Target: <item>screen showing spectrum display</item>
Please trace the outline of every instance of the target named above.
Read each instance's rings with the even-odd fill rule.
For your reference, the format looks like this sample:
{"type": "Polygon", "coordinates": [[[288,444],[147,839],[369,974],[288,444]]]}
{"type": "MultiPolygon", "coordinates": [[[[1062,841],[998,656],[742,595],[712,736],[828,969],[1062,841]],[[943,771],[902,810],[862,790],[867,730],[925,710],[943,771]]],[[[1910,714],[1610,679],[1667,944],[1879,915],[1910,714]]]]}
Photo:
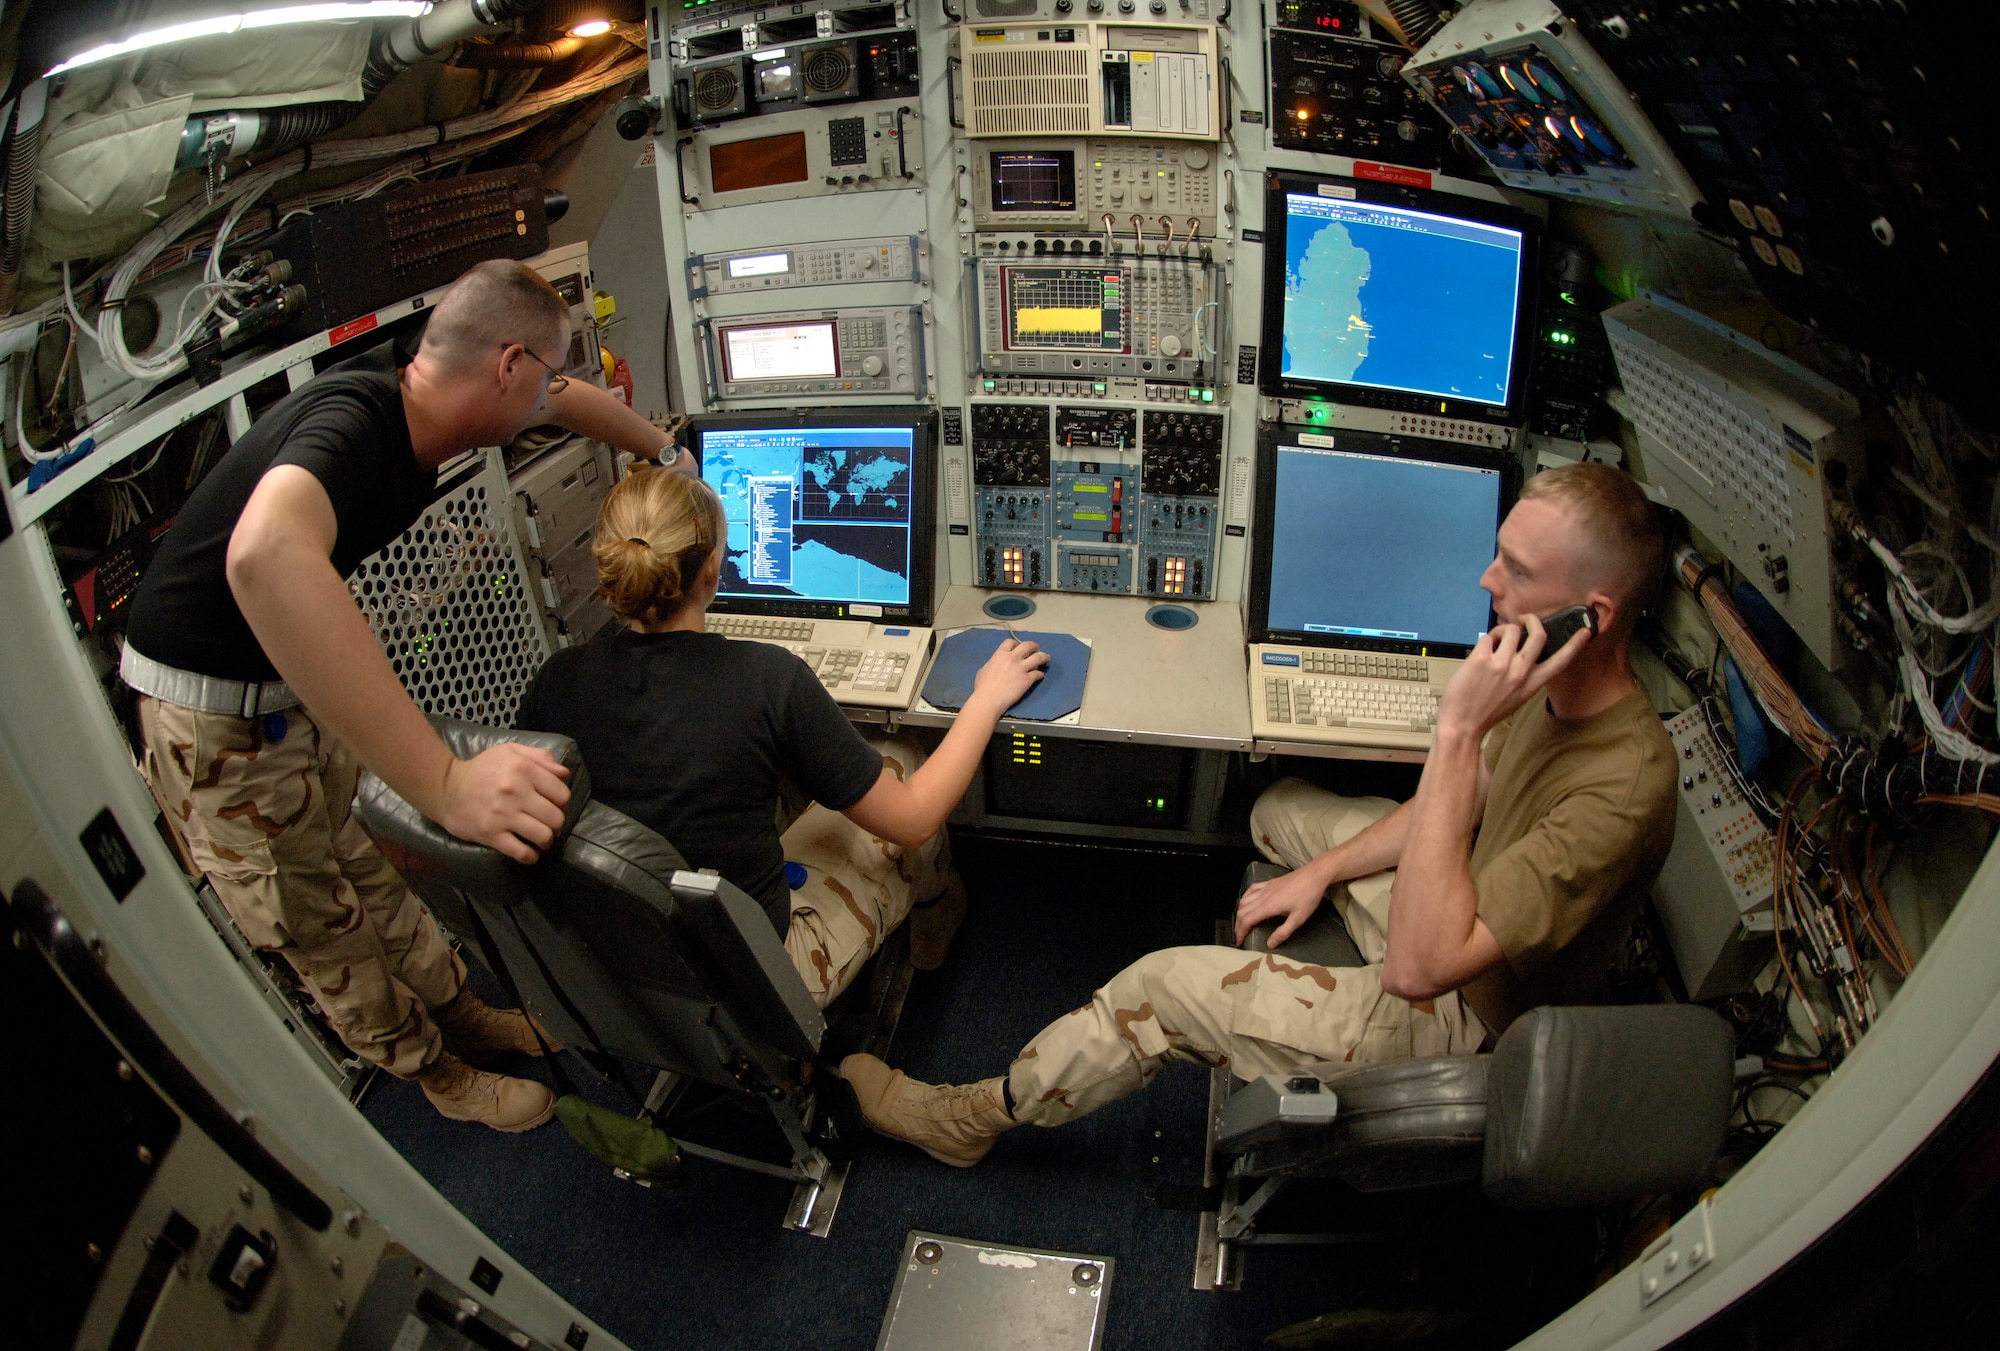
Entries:
{"type": "Polygon", "coordinates": [[[1490,598],[1478,581],[1495,554],[1502,480],[1497,470],[1281,444],[1277,450],[1268,621],[1270,629],[1340,638],[1471,645],[1489,627],[1490,598]]]}
{"type": "Polygon", "coordinates": [[[913,537],[912,469],[915,433],[908,427],[794,427],[709,429],[701,434],[702,477],[721,499],[728,528],[719,595],[903,606],[910,604],[913,537]]]}
{"type": "Polygon", "coordinates": [[[1123,270],[1115,267],[1008,267],[1001,268],[1008,350],[1126,352],[1125,281],[1123,270]]]}
{"type": "Polygon", "coordinates": [[[1282,374],[1290,379],[1362,386],[1379,390],[1508,404],[1525,242],[1520,230],[1397,206],[1290,193],[1286,195],[1286,243],[1282,374]]]}

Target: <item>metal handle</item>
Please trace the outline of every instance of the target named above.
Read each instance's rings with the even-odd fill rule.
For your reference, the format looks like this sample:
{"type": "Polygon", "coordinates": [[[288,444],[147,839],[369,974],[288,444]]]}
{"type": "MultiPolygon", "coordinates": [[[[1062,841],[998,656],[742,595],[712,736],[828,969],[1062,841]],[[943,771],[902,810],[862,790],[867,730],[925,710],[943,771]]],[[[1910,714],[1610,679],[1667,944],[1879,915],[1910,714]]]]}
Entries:
{"type": "Polygon", "coordinates": [[[694,143],[692,136],[677,139],[675,148],[676,160],[676,173],[679,181],[678,190],[681,202],[700,208],[699,198],[687,195],[687,177],[684,170],[683,150],[694,143]]]}
{"type": "Polygon", "coordinates": [[[898,150],[898,166],[901,177],[906,181],[914,177],[907,167],[907,140],[904,128],[905,119],[910,110],[906,104],[898,107],[895,114],[895,128],[898,150]]]}
{"type": "Polygon", "coordinates": [[[951,128],[965,130],[965,123],[958,118],[958,95],[955,75],[957,70],[962,64],[962,58],[956,55],[948,57],[946,71],[947,77],[948,121],[951,128]]]}

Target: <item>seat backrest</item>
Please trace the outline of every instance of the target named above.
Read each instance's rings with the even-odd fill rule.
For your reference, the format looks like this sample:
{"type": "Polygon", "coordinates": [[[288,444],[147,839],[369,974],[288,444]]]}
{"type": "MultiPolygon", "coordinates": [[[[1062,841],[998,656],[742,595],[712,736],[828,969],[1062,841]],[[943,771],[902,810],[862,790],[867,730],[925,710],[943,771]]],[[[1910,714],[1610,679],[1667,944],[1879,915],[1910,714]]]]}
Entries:
{"type": "Polygon", "coordinates": [[[483,846],[460,841],[430,822],[373,775],[364,775],[355,811],[383,851],[446,926],[470,942],[483,926],[532,1009],[564,1042],[727,1085],[788,1079],[787,1065],[815,1055],[826,1025],[761,908],[725,879],[693,871],[668,841],[628,816],[589,798],[589,782],[570,739],[441,721],[453,752],[465,757],[506,740],[544,746],[573,769],[564,832],[538,865],[526,868],[483,846]]]}
{"type": "Polygon", "coordinates": [[[1704,1185],[1725,1135],[1733,1085],[1734,1040],[1726,1021],[1709,1009],[1691,1005],[1536,1008],[1511,1024],[1491,1055],[1482,1187],[1495,1202],[1513,1209],[1546,1209],[1600,1204],[1704,1185]]]}

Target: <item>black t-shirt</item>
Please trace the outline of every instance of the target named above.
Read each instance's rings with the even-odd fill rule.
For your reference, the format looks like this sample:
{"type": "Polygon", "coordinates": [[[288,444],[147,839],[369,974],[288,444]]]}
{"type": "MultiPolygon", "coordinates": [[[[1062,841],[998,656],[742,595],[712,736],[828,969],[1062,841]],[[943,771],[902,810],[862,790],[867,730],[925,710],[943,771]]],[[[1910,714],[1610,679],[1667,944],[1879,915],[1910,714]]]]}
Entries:
{"type": "Polygon", "coordinates": [[[435,495],[436,473],[417,464],[402,403],[397,345],[387,343],[326,371],[271,408],[223,457],[192,494],[163,540],[132,602],[127,638],[141,654],[169,666],[219,678],[262,682],[279,678],[237,605],[225,575],[229,540],[249,499],[266,471],[279,464],[300,465],[321,481],[332,503],[339,530],[330,561],[343,577],[414,523],[435,495]]]}
{"type": "Polygon", "coordinates": [[[515,721],[519,728],[568,735],[577,741],[596,798],[665,836],[695,868],[712,868],[761,904],[782,937],[789,925],[790,905],[775,814],[781,773],[812,799],[838,812],[860,800],[879,779],[883,757],[860,736],[810,669],[782,647],[678,630],[653,635],[626,632],[556,653],[545,664],[522,700],[515,721]]]}

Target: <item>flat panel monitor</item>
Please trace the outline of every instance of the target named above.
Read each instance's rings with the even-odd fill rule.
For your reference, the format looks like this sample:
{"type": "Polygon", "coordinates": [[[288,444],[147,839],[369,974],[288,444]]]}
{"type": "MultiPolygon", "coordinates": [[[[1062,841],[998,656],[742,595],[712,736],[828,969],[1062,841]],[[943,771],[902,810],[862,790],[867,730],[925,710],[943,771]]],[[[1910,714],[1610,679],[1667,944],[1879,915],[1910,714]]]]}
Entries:
{"type": "Polygon", "coordinates": [[[1260,449],[1252,571],[1252,626],[1259,640],[1416,655],[1463,656],[1491,624],[1491,602],[1478,581],[1495,556],[1498,523],[1512,496],[1512,474],[1505,461],[1424,443],[1416,454],[1408,441],[1364,433],[1311,433],[1283,429],[1267,434],[1260,449]]]}
{"type": "Polygon", "coordinates": [[[1530,216],[1478,199],[1357,179],[1277,173],[1267,176],[1261,388],[1273,397],[1313,399],[1504,424],[1519,423],[1524,409],[1539,253],[1539,229],[1530,216]]]}
{"type": "Polygon", "coordinates": [[[704,416],[691,425],[687,442],[701,464],[702,477],[722,500],[727,528],[721,583],[713,609],[728,612],[928,624],[933,600],[935,447],[932,415],[907,409],[870,409],[803,415],[774,411],[704,416]]]}

